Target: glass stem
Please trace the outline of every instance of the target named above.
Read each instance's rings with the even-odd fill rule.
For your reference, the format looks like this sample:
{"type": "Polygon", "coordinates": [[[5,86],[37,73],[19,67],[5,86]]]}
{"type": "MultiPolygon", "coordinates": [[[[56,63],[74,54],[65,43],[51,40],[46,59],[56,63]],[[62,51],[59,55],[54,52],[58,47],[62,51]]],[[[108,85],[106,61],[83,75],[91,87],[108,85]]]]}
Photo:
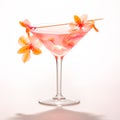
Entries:
{"type": "Polygon", "coordinates": [[[56,62],[56,95],[53,99],[59,100],[64,99],[65,99],[62,94],[62,61],[64,56],[55,56],[56,62]]]}

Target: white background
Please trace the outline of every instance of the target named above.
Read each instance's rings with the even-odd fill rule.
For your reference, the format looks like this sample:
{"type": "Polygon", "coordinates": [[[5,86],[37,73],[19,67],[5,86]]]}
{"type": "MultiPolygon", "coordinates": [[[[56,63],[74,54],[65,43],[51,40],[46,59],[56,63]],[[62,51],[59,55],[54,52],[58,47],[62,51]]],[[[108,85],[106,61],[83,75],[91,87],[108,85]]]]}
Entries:
{"type": "MultiPolygon", "coordinates": [[[[64,59],[63,66],[63,92],[66,97],[75,98],[79,98],[82,104],[75,106],[65,108],[67,109],[74,110],[80,112],[96,114],[102,116],[104,116],[104,120],[120,120],[120,29],[119,31],[120,23],[120,4],[119,0],[0,0],[0,120],[6,120],[16,115],[16,113],[31,114],[41,113],[42,112],[53,108],[40,105],[36,102],[41,98],[49,98],[54,96],[55,92],[55,61],[53,57],[50,52],[43,48],[43,54],[39,56],[32,56],[31,60],[28,63],[24,64],[21,59],[22,56],[17,54],[17,50],[19,49],[18,40],[19,36],[24,35],[24,29],[19,25],[19,21],[28,18],[33,24],[40,23],[53,23],[73,21],[73,14],[81,15],[84,14],[88,14],[90,19],[93,18],[104,18],[104,20],[96,22],[96,26],[99,30],[99,33],[97,33],[92,29],[69,53],[64,59]]],[[[34,118],[34,120],[38,120],[38,118],[34,118]]],[[[29,120],[33,120],[31,117],[29,120]]],[[[23,120],[22,118],[19,120],[23,120]]]]}

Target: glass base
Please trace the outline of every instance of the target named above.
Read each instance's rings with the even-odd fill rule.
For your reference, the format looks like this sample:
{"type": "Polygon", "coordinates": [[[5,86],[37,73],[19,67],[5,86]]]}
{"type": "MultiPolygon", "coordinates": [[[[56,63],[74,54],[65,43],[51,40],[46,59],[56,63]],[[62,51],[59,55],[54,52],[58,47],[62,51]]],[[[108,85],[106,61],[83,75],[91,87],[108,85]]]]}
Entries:
{"type": "Polygon", "coordinates": [[[80,101],[78,100],[72,100],[64,98],[65,99],[56,99],[52,98],[54,99],[42,100],[38,102],[43,105],[56,106],[67,106],[76,105],[80,103],[80,101]]]}

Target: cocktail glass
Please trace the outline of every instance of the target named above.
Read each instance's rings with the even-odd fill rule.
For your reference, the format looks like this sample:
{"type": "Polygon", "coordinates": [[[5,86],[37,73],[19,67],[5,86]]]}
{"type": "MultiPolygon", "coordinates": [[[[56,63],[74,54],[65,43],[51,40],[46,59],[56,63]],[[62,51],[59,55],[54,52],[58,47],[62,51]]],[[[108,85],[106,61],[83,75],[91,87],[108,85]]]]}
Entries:
{"type": "MultiPolygon", "coordinates": [[[[94,24],[94,20],[86,20],[85,15],[81,20],[78,16],[74,16],[75,23],[69,23],[53,25],[43,26],[31,26],[22,24],[27,28],[26,30],[31,32],[34,36],[38,38],[41,43],[50,51],[55,58],[56,62],[56,94],[53,98],[45,100],[40,100],[39,103],[44,105],[59,106],[66,106],[79,104],[80,102],[79,100],[75,100],[67,99],[64,95],[63,97],[62,88],[62,64],[64,56],[82,39],[93,27],[96,31],[98,31],[94,24]]],[[[28,35],[29,37],[29,34],[28,35]]]]}

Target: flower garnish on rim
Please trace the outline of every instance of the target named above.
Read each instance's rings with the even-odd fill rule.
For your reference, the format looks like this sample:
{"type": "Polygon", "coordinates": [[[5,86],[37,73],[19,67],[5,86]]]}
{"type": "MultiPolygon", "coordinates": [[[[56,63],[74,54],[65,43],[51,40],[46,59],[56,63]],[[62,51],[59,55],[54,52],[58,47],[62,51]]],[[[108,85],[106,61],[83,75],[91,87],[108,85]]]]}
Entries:
{"type": "Polygon", "coordinates": [[[31,55],[30,56],[31,52],[31,50],[34,55],[38,55],[41,54],[42,51],[39,49],[41,45],[40,41],[33,35],[30,34],[30,28],[31,30],[30,24],[31,23],[27,20],[24,21],[23,22],[21,21],[19,22],[21,26],[26,28],[27,37],[23,36],[22,36],[18,39],[18,43],[22,46],[21,47],[18,51],[17,53],[19,54],[23,54],[23,55],[22,59],[24,63],[28,61],[29,60],[31,55]]]}
{"type": "Polygon", "coordinates": [[[88,27],[94,28],[95,31],[98,32],[98,30],[95,26],[95,25],[94,21],[96,20],[87,20],[88,16],[87,15],[83,15],[80,17],[76,15],[74,15],[74,20],[76,24],[79,28],[81,28],[85,26],[90,26],[88,27]]]}
{"type": "Polygon", "coordinates": [[[22,27],[26,28],[26,32],[29,37],[30,33],[30,29],[32,29],[31,24],[29,20],[25,19],[24,21],[19,21],[19,23],[22,27]]]}

